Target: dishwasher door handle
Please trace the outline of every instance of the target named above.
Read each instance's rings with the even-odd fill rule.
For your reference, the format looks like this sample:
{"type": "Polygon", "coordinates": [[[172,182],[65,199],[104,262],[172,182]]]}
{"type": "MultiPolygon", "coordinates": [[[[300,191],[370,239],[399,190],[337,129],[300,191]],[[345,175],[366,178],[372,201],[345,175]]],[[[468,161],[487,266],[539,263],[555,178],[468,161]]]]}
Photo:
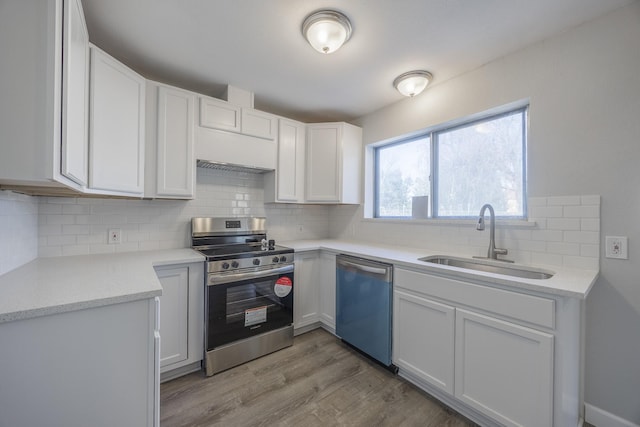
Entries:
{"type": "Polygon", "coordinates": [[[367,272],[372,274],[384,276],[388,273],[388,268],[381,268],[363,265],[355,263],[350,262],[345,260],[340,260],[339,265],[349,266],[361,271],[367,272]]]}

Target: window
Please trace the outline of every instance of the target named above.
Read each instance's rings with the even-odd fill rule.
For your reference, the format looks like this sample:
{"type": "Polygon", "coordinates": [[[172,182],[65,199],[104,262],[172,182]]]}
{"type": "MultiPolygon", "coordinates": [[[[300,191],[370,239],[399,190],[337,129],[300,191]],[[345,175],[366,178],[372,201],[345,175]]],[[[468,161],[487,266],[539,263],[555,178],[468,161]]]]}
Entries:
{"type": "Polygon", "coordinates": [[[526,132],[527,106],[506,112],[468,121],[454,126],[443,126],[410,138],[398,140],[375,148],[375,217],[420,218],[464,218],[477,216],[482,205],[486,203],[492,204],[498,217],[524,218],[526,214],[526,132]]]}

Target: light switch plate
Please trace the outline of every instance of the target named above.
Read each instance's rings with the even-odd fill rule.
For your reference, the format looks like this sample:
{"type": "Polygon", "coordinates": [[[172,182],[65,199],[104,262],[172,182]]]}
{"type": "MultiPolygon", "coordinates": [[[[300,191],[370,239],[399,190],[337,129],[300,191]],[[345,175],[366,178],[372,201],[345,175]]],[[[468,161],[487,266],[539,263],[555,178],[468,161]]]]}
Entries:
{"type": "Polygon", "coordinates": [[[628,248],[628,240],[626,236],[605,236],[605,255],[607,258],[622,259],[628,259],[627,246],[628,248]]]}

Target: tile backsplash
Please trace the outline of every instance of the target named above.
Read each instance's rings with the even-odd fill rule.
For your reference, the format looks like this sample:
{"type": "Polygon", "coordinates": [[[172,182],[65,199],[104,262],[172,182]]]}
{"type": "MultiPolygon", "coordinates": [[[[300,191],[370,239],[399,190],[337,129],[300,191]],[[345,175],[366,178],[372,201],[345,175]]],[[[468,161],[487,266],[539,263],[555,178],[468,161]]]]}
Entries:
{"type": "MultiPolygon", "coordinates": [[[[529,197],[529,222],[520,224],[516,221],[498,221],[496,229],[496,246],[509,249],[509,253],[506,258],[525,264],[556,266],[575,268],[598,269],[600,252],[600,196],[529,197]]],[[[330,236],[334,238],[386,243],[417,248],[433,249],[466,256],[487,256],[489,226],[482,233],[475,230],[475,220],[432,221],[427,220],[418,222],[397,220],[363,219],[362,207],[336,206],[330,209],[330,236]]]]}
{"type": "MultiPolygon", "coordinates": [[[[266,216],[270,238],[280,241],[291,240],[333,238],[433,249],[470,256],[487,254],[488,232],[475,231],[475,221],[428,221],[410,222],[363,219],[361,206],[273,204],[264,204],[263,175],[207,169],[197,169],[197,199],[188,201],[162,200],[138,200],[56,197],[33,197],[0,190],[0,275],[39,256],[44,257],[83,254],[90,254],[188,247],[191,216],[266,216]],[[108,229],[121,229],[122,244],[107,244],[108,229]]],[[[508,257],[520,263],[595,269],[599,267],[600,247],[600,196],[534,197],[529,199],[529,223],[497,222],[496,244],[509,250],[508,257]]]]}
{"type": "Polygon", "coordinates": [[[9,271],[32,260],[37,256],[38,238],[38,202],[37,198],[19,194],[8,191],[0,190],[0,275],[9,271]]]}
{"type": "Polygon", "coordinates": [[[190,219],[195,216],[267,216],[268,238],[280,240],[324,238],[328,236],[328,207],[309,205],[278,205],[264,204],[263,175],[197,168],[196,199],[187,201],[163,200],[140,200],[42,197],[39,202],[38,255],[42,257],[82,254],[90,254],[189,247],[190,219]],[[108,229],[121,229],[121,244],[107,244],[108,229]]]}

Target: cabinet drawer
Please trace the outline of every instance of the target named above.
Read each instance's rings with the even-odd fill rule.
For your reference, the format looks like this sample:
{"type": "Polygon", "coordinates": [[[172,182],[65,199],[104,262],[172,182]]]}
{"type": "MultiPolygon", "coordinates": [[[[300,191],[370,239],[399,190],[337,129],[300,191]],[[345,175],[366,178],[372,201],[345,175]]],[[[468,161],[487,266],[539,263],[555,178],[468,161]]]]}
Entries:
{"type": "Polygon", "coordinates": [[[532,324],[553,329],[555,325],[555,300],[535,296],[447,278],[396,268],[394,286],[410,290],[415,292],[432,296],[453,302],[532,324]]]}

